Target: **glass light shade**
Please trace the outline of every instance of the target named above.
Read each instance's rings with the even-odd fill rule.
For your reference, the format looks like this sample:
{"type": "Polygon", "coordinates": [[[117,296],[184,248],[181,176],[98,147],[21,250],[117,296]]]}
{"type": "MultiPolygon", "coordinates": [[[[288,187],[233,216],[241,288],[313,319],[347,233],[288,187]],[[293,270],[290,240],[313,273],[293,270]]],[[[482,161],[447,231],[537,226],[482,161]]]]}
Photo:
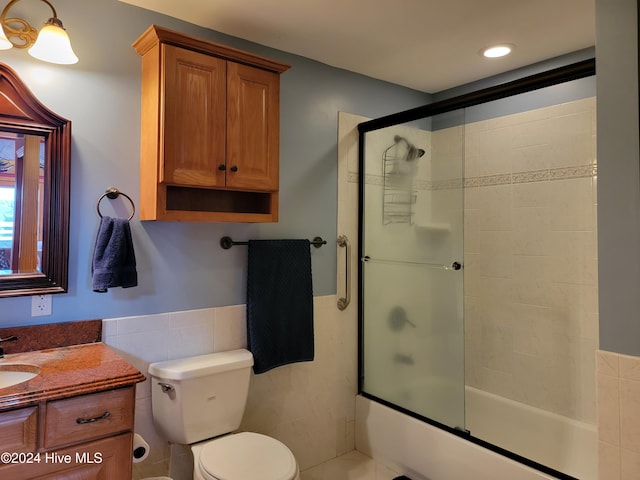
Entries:
{"type": "Polygon", "coordinates": [[[13,46],[6,36],[3,29],[0,26],[0,50],[7,50],[12,48],[13,46]]]}
{"type": "MultiPolygon", "coordinates": [[[[73,51],[70,42],[70,40],[65,30],[50,19],[39,32],[37,39],[33,46],[29,48],[28,53],[35,58],[52,63],[63,64],[74,64],[78,62],[78,58],[73,51]]],[[[61,24],[58,19],[57,23],[61,24]]]]}

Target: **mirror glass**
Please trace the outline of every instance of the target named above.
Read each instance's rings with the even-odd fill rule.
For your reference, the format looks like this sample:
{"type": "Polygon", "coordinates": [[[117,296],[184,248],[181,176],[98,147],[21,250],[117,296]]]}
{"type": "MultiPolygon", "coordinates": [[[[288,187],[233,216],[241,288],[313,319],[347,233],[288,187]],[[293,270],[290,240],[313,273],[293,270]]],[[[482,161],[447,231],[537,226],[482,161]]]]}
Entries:
{"type": "Polygon", "coordinates": [[[0,296],[31,295],[66,292],[68,282],[68,243],[70,135],[71,122],[52,112],[39,101],[11,68],[0,62],[0,296]]]}
{"type": "Polygon", "coordinates": [[[41,272],[44,177],[44,137],[10,132],[0,132],[0,275],[9,275],[15,273],[26,273],[41,272]]]}

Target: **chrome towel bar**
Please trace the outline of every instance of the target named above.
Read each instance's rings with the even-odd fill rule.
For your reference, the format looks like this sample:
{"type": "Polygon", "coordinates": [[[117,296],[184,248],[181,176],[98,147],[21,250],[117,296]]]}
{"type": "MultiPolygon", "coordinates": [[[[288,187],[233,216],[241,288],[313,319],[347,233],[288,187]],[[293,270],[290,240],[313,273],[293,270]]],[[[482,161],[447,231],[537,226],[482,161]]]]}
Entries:
{"type": "MultiPolygon", "coordinates": [[[[220,239],[220,244],[221,248],[225,249],[229,249],[234,246],[239,245],[248,245],[248,241],[233,241],[229,236],[225,236],[220,239]]],[[[319,248],[323,245],[327,245],[327,241],[320,237],[316,237],[308,242],[315,247],[319,248]]]]}

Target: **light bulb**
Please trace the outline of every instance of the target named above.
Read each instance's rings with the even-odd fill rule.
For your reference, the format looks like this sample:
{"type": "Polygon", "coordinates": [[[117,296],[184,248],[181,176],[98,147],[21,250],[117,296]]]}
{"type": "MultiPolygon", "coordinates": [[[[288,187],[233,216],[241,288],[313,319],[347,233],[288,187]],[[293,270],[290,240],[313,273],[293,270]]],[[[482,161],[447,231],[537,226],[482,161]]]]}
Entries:
{"type": "Polygon", "coordinates": [[[5,34],[3,29],[2,29],[0,25],[0,50],[6,50],[10,49],[14,46],[13,45],[8,39],[5,34]]]}

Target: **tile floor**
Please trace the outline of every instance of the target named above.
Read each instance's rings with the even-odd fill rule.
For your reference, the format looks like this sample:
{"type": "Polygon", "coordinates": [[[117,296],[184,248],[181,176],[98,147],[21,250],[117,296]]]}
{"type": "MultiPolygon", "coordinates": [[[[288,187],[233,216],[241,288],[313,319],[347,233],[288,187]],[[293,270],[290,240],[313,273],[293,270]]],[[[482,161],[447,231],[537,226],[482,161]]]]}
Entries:
{"type": "Polygon", "coordinates": [[[400,475],[386,467],[378,464],[372,459],[361,453],[355,450],[346,454],[301,472],[301,480],[392,480],[400,475]]]}

